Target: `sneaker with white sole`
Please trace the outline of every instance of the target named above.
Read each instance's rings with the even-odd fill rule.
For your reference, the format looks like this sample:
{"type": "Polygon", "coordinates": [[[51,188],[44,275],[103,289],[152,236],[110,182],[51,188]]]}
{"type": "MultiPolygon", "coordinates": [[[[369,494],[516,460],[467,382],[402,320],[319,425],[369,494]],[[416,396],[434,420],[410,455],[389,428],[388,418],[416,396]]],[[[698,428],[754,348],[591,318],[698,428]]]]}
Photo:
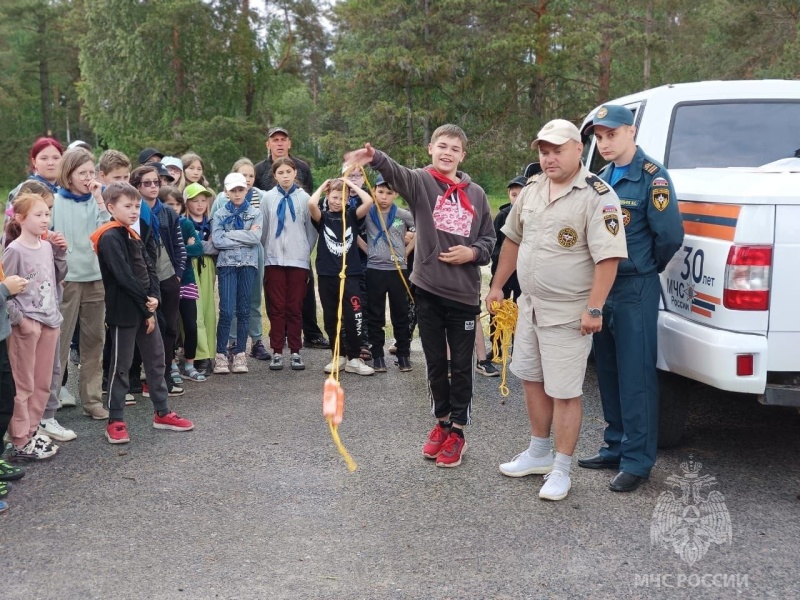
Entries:
{"type": "Polygon", "coordinates": [[[360,358],[354,358],[347,362],[345,366],[345,371],[349,373],[353,373],[364,376],[373,375],[375,372],[373,368],[368,365],[360,358]]]}
{"type": "Polygon", "coordinates": [[[300,354],[298,353],[292,353],[290,361],[291,369],[294,370],[305,370],[305,365],[300,354]]]}
{"type": "Polygon", "coordinates": [[[233,358],[231,372],[234,373],[248,373],[249,371],[247,364],[247,356],[245,352],[240,352],[242,353],[235,354],[233,358]]]}
{"type": "Polygon", "coordinates": [[[559,470],[554,470],[544,475],[545,482],[539,493],[539,497],[546,500],[557,501],[566,498],[571,487],[571,479],[568,475],[559,470]]]}
{"type": "MultiPolygon", "coordinates": [[[[329,374],[333,372],[335,364],[333,359],[329,363],[325,365],[324,370],[325,373],[329,374]]],[[[343,356],[338,356],[338,369],[340,370],[344,368],[347,363],[347,359],[343,356]]]]}
{"type": "Polygon", "coordinates": [[[77,406],[77,399],[71,394],[67,388],[62,386],[59,392],[59,400],[62,407],[73,407],[77,406]]]}
{"type": "Polygon", "coordinates": [[[216,353],[215,358],[213,373],[216,374],[230,374],[230,369],[227,356],[225,353],[216,353]]]}
{"type": "Polygon", "coordinates": [[[55,456],[58,450],[58,446],[50,442],[45,441],[47,436],[34,436],[22,447],[13,447],[11,453],[12,460],[44,460],[55,456]]]}
{"type": "Polygon", "coordinates": [[[269,368],[271,370],[275,371],[283,369],[283,355],[277,352],[274,352],[272,356],[271,362],[269,368]]]}
{"type": "Polygon", "coordinates": [[[548,454],[542,457],[534,457],[529,454],[530,449],[528,449],[517,455],[509,462],[504,463],[499,466],[500,473],[510,477],[521,477],[534,474],[545,474],[550,472],[553,468],[554,459],[553,454],[548,452],[548,454]]]}
{"type": "Polygon", "coordinates": [[[77,438],[77,434],[73,431],[62,426],[58,422],[54,417],[49,419],[43,419],[40,423],[38,430],[38,433],[47,435],[48,437],[58,441],[70,441],[77,438]]]}

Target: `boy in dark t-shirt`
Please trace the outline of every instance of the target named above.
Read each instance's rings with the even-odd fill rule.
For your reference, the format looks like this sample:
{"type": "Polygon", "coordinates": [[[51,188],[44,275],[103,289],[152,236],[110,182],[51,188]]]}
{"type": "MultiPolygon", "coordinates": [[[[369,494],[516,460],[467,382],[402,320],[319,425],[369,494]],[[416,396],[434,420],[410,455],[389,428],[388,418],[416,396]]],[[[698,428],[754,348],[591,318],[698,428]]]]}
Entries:
{"type": "Polygon", "coordinates": [[[363,203],[357,208],[346,208],[343,203],[343,186],[347,185],[352,190],[356,186],[346,179],[325,180],[309,200],[309,212],[313,222],[319,233],[316,263],[320,299],[323,309],[324,327],[334,348],[340,298],[339,292],[340,286],[339,274],[345,261],[345,272],[344,301],[342,305],[344,330],[340,345],[348,357],[334,355],[331,361],[325,368],[326,373],[333,372],[338,360],[338,368],[344,367],[345,371],[362,375],[372,375],[375,371],[360,358],[361,348],[366,345],[363,327],[365,317],[360,287],[363,271],[356,241],[358,234],[358,220],[364,218],[373,204],[371,196],[359,188],[355,188],[363,203]],[[326,195],[325,210],[321,210],[319,204],[322,194],[326,195]]]}

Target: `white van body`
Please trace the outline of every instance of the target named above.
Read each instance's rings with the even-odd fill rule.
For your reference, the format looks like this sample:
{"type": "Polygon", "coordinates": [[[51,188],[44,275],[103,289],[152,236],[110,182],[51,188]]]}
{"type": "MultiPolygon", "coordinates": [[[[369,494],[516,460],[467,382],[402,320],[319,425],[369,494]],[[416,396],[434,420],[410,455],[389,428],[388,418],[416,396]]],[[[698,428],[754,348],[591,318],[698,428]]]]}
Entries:
{"type": "MultiPolygon", "coordinates": [[[[714,81],[668,85],[607,102],[625,105],[635,112],[636,140],[646,153],[666,166],[672,178],[684,222],[685,236],[683,244],[661,276],[662,297],[658,327],[658,368],[724,390],[758,395],[763,403],[800,406],[800,157],[800,97],[800,81],[714,81]]],[[[584,153],[587,166],[595,172],[602,166],[592,137],[584,153]]],[[[599,106],[584,119],[584,126],[591,120],[599,106]]]]}

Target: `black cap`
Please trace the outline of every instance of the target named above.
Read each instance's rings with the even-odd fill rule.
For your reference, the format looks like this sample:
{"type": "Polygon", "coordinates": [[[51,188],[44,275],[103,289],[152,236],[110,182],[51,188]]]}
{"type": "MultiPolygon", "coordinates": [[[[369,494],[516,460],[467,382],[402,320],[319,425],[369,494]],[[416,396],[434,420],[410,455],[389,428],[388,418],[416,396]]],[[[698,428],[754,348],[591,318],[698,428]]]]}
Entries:
{"type": "Polygon", "coordinates": [[[383,176],[379,174],[376,179],[375,183],[375,187],[383,186],[387,187],[390,191],[394,191],[391,183],[385,180],[383,176]]]}
{"type": "Polygon", "coordinates": [[[157,168],[159,177],[163,177],[167,179],[170,183],[174,182],[175,178],[171,175],[165,166],[160,162],[154,162],[149,165],[157,168]]]}
{"type": "Polygon", "coordinates": [[[508,183],[507,188],[510,188],[515,186],[524,187],[527,183],[527,179],[522,176],[515,177],[508,183]]]}
{"type": "Polygon", "coordinates": [[[138,158],[140,165],[144,165],[150,162],[157,162],[153,159],[157,156],[159,161],[165,155],[158,150],[154,148],[145,148],[139,153],[138,158]]]}

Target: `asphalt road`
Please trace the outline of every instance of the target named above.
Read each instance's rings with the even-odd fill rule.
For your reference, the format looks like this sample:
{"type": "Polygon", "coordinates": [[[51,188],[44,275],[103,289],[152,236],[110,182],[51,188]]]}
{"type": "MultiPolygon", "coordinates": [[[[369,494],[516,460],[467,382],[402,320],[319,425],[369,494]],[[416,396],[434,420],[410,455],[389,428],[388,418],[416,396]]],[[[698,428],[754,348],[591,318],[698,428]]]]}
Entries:
{"type": "MultiPolygon", "coordinates": [[[[519,383],[511,378],[511,398],[501,405],[497,380],[478,376],[473,424],[466,432],[469,446],[461,468],[439,469],[421,456],[421,446],[431,424],[420,351],[412,353],[415,371],[362,377],[343,373],[347,405],[341,437],[358,464],[357,472],[348,472],[333,445],[321,415],[322,367],[329,357],[326,351],[306,351],[307,372],[269,372],[266,364],[253,361],[248,375],[215,376],[203,384],[187,383],[187,395],[172,402],[174,409],[196,422],[195,432],[177,433],[153,430],[149,400],[126,411],[133,442],[121,447],[106,443],[102,424],[82,417],[79,409],[61,409],[58,419],[79,433],[54,459],[33,465],[8,497],[12,509],[0,519],[0,599],[232,599],[681,598],[790,598],[798,595],[797,557],[800,552],[800,417],[792,410],[761,407],[751,399],[706,392],[697,397],[685,444],[662,454],[649,482],[634,494],[614,494],[606,489],[611,473],[573,469],[573,489],[565,501],[550,503],[537,499],[542,477],[508,479],[496,467],[526,447],[529,437],[519,383]],[[692,540],[703,540],[729,516],[731,539],[711,542],[692,567],[673,550],[651,542],[651,527],[659,495],[673,488],[666,478],[684,476],[681,466],[691,452],[702,465],[702,474],[715,477],[723,506],[688,502],[702,520],[682,520],[692,540]]],[[[595,453],[602,438],[603,421],[594,376],[590,368],[578,456],[595,453]]]]}

